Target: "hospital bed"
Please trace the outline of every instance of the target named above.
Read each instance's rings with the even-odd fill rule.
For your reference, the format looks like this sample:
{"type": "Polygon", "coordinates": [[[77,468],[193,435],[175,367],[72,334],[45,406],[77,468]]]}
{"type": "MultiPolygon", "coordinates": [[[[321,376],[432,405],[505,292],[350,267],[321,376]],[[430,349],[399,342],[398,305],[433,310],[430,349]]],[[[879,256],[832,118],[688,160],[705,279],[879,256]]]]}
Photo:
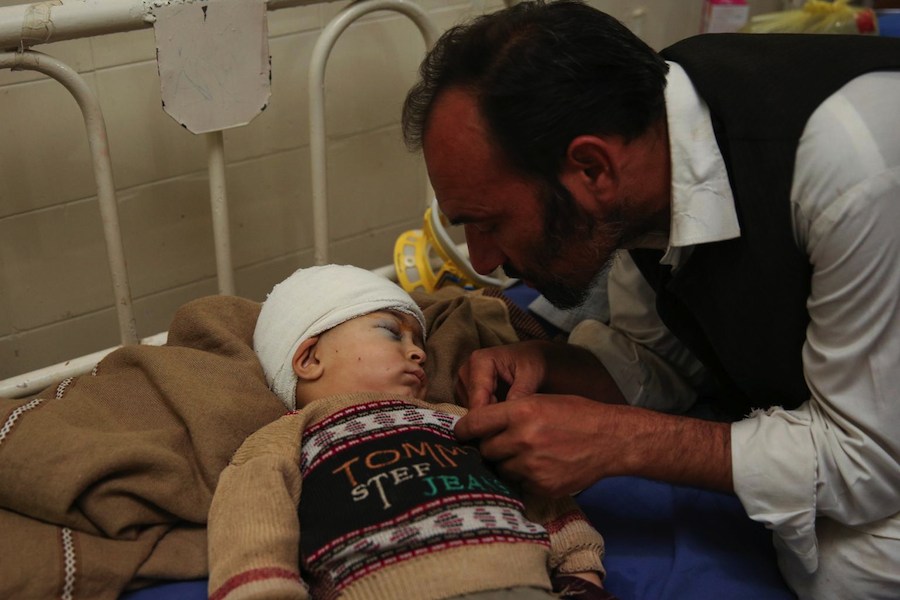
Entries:
{"type": "MultiPolygon", "coordinates": [[[[140,372],[139,381],[156,381],[152,402],[170,402],[158,381],[185,376],[183,357],[227,356],[253,357],[246,340],[247,318],[251,332],[254,302],[230,300],[235,291],[229,232],[221,129],[197,127],[206,139],[214,249],[220,300],[200,299],[175,315],[172,330],[138,339],[129,277],[124,252],[103,115],[91,89],[71,67],[30,47],[39,43],[153,27],[159,10],[196,4],[215,12],[217,0],[194,2],[190,0],[71,0],[0,8],[0,50],[0,68],[34,70],[55,79],[73,95],[82,112],[94,162],[94,172],[122,347],[106,348],[0,382],[0,440],[0,516],[11,522],[32,516],[26,508],[10,507],[12,494],[41,496],[39,488],[27,489],[8,462],[30,421],[45,417],[69,398],[65,415],[79,414],[73,398],[92,400],[91,389],[103,391],[97,382],[106,375],[114,384],[151,364],[162,373],[140,372]],[[203,337],[223,328],[226,340],[203,337]],[[211,321],[198,324],[190,321],[198,314],[211,321]],[[158,365],[174,365],[170,373],[158,365]],[[244,328],[234,332],[234,322],[244,328]]],[[[607,587],[623,600],[712,598],[780,600],[793,597],[779,576],[769,533],[760,525],[749,520],[734,496],[628,477],[604,480],[578,494],[577,500],[607,540],[607,587]]],[[[423,9],[407,0],[362,0],[344,7],[321,32],[308,71],[310,82],[310,159],[316,264],[328,262],[323,81],[327,56],[342,32],[358,18],[376,10],[394,10],[412,19],[429,46],[439,33],[423,9]]],[[[80,598],[103,582],[87,581],[91,546],[66,514],[55,523],[49,513],[36,516],[41,531],[56,531],[43,546],[38,534],[19,547],[6,533],[0,536],[0,564],[9,561],[13,552],[34,553],[40,562],[59,564],[58,598],[80,598]]],[[[133,578],[116,573],[118,590],[127,600],[162,600],[204,598],[207,592],[203,571],[172,576],[162,566],[143,567],[133,578]]],[[[528,321],[527,336],[559,334],[548,324],[532,318],[527,309],[536,293],[520,285],[490,292],[521,322],[528,321]]],[[[111,533],[101,513],[88,519],[91,536],[129,541],[141,537],[140,527],[111,533]]],[[[64,455],[60,473],[80,470],[84,454],[45,444],[48,456],[64,455]]],[[[259,4],[268,11],[312,3],[308,0],[271,0],[259,4]]],[[[71,422],[61,423],[58,437],[53,429],[40,432],[49,440],[68,438],[71,422]]],[[[75,496],[72,511],[87,514],[86,499],[75,496]]],[[[189,528],[203,540],[201,516],[189,528]]],[[[231,432],[237,439],[253,430],[254,423],[245,423],[246,431],[231,432]]],[[[387,276],[394,276],[393,264],[377,270],[387,276]]],[[[164,545],[172,538],[162,534],[153,544],[164,545]]],[[[250,0],[242,0],[241,10],[249,10],[250,0]]],[[[235,379],[253,379],[235,371],[235,379]]],[[[108,409],[108,398],[97,404],[108,409]]],[[[522,337],[527,328],[515,329],[522,337]]],[[[21,587],[21,597],[31,597],[21,587]]]]}

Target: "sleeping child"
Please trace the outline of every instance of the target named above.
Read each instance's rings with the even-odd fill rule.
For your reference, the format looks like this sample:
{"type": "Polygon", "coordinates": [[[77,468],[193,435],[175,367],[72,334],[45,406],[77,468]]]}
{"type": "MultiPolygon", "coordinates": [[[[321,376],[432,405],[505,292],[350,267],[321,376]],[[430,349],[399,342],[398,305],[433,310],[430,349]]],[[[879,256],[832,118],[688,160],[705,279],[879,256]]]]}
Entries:
{"type": "Polygon", "coordinates": [[[601,586],[603,541],[571,499],[551,500],[524,495],[497,477],[475,448],[457,443],[452,428],[466,410],[453,404],[426,404],[424,314],[406,292],[385,278],[356,267],[331,265],[301,269],[274,288],[263,304],[254,334],[254,346],[271,388],[291,412],[248,437],[220,477],[209,515],[210,598],[328,598],[404,600],[455,598],[480,599],[613,598],[601,586]]]}

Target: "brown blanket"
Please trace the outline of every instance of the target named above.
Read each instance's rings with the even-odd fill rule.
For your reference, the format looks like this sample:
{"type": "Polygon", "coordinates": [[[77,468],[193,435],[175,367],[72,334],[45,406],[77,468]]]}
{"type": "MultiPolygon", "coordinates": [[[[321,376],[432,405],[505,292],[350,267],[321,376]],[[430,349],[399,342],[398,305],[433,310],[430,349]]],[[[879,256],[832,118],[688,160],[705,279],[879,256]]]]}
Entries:
{"type": "MultiPolygon", "coordinates": [[[[117,598],[124,590],[163,580],[199,578],[207,575],[205,522],[218,475],[246,436],[284,413],[282,404],[267,388],[262,370],[250,346],[259,304],[235,297],[215,296],[189,302],[175,314],[166,347],[132,346],[108,355],[91,374],[67,380],[29,400],[0,399],[0,598],[117,598]]],[[[505,305],[496,299],[450,292],[437,296],[418,296],[430,326],[427,364],[434,397],[451,396],[457,367],[473,349],[516,340],[505,305]]]]}

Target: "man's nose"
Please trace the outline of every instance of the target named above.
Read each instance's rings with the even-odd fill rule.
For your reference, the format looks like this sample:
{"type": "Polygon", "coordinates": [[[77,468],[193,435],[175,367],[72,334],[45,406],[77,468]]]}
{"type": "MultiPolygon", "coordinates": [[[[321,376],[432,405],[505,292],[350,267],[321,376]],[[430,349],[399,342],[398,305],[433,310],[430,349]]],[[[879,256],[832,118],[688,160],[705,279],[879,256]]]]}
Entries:
{"type": "Polygon", "coordinates": [[[505,256],[491,239],[491,234],[479,232],[475,227],[466,225],[465,231],[470,261],[475,271],[483,275],[488,275],[492,273],[499,267],[503,265],[506,260],[505,256]]]}

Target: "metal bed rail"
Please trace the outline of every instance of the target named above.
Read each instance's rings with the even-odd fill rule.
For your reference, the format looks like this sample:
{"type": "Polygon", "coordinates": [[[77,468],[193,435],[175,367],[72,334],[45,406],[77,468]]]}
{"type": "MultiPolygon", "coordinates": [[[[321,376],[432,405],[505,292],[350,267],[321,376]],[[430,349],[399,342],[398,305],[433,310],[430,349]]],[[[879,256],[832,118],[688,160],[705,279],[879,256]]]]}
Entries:
{"type": "MultiPolygon", "coordinates": [[[[37,70],[57,80],[75,97],[83,112],[89,140],[113,286],[122,345],[138,343],[156,345],[165,344],[166,332],[138,340],[118,217],[118,210],[105,126],[99,103],[81,76],[63,62],[31,49],[33,45],[153,27],[153,10],[162,6],[188,3],[196,0],[69,0],[65,3],[43,2],[0,8],[0,47],[11,51],[0,53],[0,68],[37,70]]],[[[439,33],[421,7],[406,0],[358,0],[346,7],[324,27],[314,48],[310,69],[310,123],[313,200],[313,234],[316,265],[327,262],[328,231],[325,175],[324,80],[327,59],[339,36],[358,18],[378,10],[395,11],[410,18],[420,30],[429,48],[439,33]]],[[[219,293],[234,294],[225,174],[225,150],[222,130],[206,133],[212,222],[219,293]]],[[[61,379],[89,372],[100,359],[120,345],[0,381],[0,397],[25,397],[61,379]]],[[[322,0],[268,0],[267,9],[272,10],[316,3],[322,0]]],[[[387,277],[395,278],[393,265],[373,270],[387,277]]]]}
{"type": "MultiPolygon", "coordinates": [[[[66,0],[37,2],[0,8],[0,49],[22,49],[41,44],[113,33],[132,31],[152,27],[155,19],[153,10],[169,5],[194,3],[199,0],[66,0]]],[[[272,10],[328,2],[336,0],[267,0],[267,9],[272,10]]]]}
{"type": "Polygon", "coordinates": [[[109,265],[111,272],[121,340],[122,344],[137,343],[136,326],[132,306],[132,299],[127,273],[123,246],[106,128],[99,102],[86,82],[78,73],[57,59],[33,50],[0,53],[0,68],[35,70],[59,81],[72,95],[81,109],[87,133],[103,227],[109,265]]]}

